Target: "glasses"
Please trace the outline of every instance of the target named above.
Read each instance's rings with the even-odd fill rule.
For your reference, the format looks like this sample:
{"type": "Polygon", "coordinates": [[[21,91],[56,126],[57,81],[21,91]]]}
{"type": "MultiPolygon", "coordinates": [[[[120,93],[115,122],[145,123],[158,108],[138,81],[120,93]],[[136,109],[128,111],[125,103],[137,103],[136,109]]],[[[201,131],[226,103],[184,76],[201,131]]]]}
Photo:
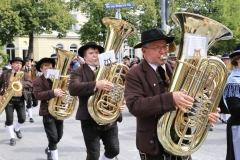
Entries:
{"type": "Polygon", "coordinates": [[[154,48],[145,47],[145,48],[154,50],[154,51],[158,52],[163,49],[164,51],[168,50],[168,45],[163,46],[161,47],[162,46],[158,46],[154,48]]]}

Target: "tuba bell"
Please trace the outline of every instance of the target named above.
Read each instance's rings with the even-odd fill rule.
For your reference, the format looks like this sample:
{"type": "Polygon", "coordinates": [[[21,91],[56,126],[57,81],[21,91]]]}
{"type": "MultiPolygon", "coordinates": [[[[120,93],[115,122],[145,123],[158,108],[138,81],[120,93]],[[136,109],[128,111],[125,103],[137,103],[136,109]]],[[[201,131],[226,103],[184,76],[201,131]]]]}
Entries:
{"type": "Polygon", "coordinates": [[[74,53],[69,51],[64,50],[57,48],[55,48],[57,53],[58,60],[56,66],[55,64],[55,69],[58,70],[59,70],[59,75],[58,79],[53,78],[52,80],[53,82],[52,89],[60,88],[61,90],[65,92],[65,95],[62,97],[57,97],[53,98],[49,101],[49,105],[48,109],[50,114],[55,118],[59,120],[63,120],[68,118],[73,114],[76,104],[77,100],[76,97],[71,96],[69,93],[68,87],[70,79],[70,75],[67,75],[67,72],[69,68],[70,64],[72,60],[77,54],[74,53]]]}
{"type": "Polygon", "coordinates": [[[187,109],[186,113],[184,113],[178,108],[174,111],[165,113],[159,120],[157,125],[158,139],[167,151],[175,155],[182,156],[186,156],[191,154],[200,148],[207,136],[209,129],[209,122],[207,115],[212,112],[215,112],[220,100],[227,79],[228,73],[224,64],[220,59],[213,57],[208,58],[199,56],[199,52],[198,48],[195,49],[192,58],[187,57],[188,53],[185,48],[190,42],[183,38],[188,34],[208,37],[207,38],[206,49],[208,49],[216,42],[220,40],[227,40],[233,38],[233,32],[225,26],[209,18],[195,14],[183,12],[177,12],[172,15],[172,18],[176,24],[180,27],[182,36],[179,48],[177,64],[172,79],[169,90],[170,92],[179,91],[185,91],[190,96],[194,98],[194,103],[192,109],[187,109]]]}
{"type": "MultiPolygon", "coordinates": [[[[114,62],[108,66],[100,67],[97,71],[96,78],[95,76],[95,81],[106,79],[114,84],[114,88],[110,91],[99,91],[89,98],[88,103],[88,109],[89,113],[96,123],[100,125],[105,125],[116,121],[120,114],[119,108],[123,104],[124,98],[125,80],[124,75],[129,69],[126,65],[114,62]]],[[[105,43],[105,52],[113,49],[116,55],[121,46],[124,40],[127,36],[136,34],[137,32],[135,27],[131,24],[123,20],[111,17],[106,17],[102,19],[103,24],[107,27],[107,37],[105,43]]]]}

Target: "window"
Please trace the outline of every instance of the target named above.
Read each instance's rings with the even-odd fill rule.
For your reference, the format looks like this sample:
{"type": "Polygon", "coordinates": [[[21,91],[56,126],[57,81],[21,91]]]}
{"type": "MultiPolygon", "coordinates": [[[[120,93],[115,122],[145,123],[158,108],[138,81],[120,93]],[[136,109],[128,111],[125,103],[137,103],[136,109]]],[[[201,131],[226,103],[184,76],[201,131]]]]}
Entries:
{"type": "Polygon", "coordinates": [[[57,43],[56,48],[63,49],[64,48],[62,44],[58,44],[57,43]]]}
{"type": "Polygon", "coordinates": [[[135,56],[135,49],[131,48],[130,47],[129,52],[130,58],[134,58],[135,56]]]}
{"type": "Polygon", "coordinates": [[[72,26],[72,30],[76,31],[77,30],[79,29],[78,20],[78,14],[73,14],[74,19],[77,20],[77,23],[73,25],[72,26]]]}
{"type": "Polygon", "coordinates": [[[22,50],[22,55],[24,56],[22,56],[25,60],[26,56],[27,58],[28,50],[22,50]]]}
{"type": "Polygon", "coordinates": [[[7,44],[6,47],[6,53],[8,54],[9,60],[13,60],[11,59],[15,58],[15,45],[11,43],[9,44],[7,44]]]}
{"type": "Polygon", "coordinates": [[[73,52],[77,53],[78,49],[77,50],[77,45],[73,44],[70,46],[70,51],[73,52]]]}

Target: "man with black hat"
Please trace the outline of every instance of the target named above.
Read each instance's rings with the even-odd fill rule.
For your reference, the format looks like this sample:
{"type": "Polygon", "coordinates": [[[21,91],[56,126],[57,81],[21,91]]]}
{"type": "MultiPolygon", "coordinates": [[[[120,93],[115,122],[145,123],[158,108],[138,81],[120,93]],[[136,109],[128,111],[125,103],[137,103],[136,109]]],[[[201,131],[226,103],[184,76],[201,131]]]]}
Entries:
{"type": "MultiPolygon", "coordinates": [[[[30,123],[34,123],[32,112],[32,107],[36,107],[38,105],[38,101],[35,97],[33,93],[33,89],[34,88],[30,87],[26,89],[30,92],[28,92],[28,98],[27,105],[26,105],[29,118],[30,118],[29,121],[30,123]]],[[[25,57],[25,66],[23,67],[23,71],[27,73],[28,73],[29,76],[32,82],[37,76],[38,74],[38,72],[34,66],[32,66],[32,63],[33,59],[27,57],[26,59],[25,57]]]]}
{"type": "Polygon", "coordinates": [[[56,119],[49,113],[48,104],[50,100],[51,99],[55,97],[60,97],[64,96],[64,92],[60,89],[52,89],[52,81],[48,78],[47,77],[47,70],[49,69],[53,69],[55,65],[55,60],[51,58],[43,58],[37,63],[36,67],[37,71],[44,73],[33,81],[33,91],[36,98],[36,99],[41,100],[40,108],[39,111],[39,115],[44,117],[43,118],[43,123],[44,127],[48,140],[48,148],[46,148],[45,152],[47,155],[47,159],[50,160],[58,160],[58,157],[57,144],[60,140],[62,138],[63,132],[63,120],[58,120],[56,119]]]}
{"type": "MultiPolygon", "coordinates": [[[[24,98],[25,98],[26,102],[28,97],[26,92],[23,90],[21,91],[16,91],[10,100],[5,109],[6,116],[6,120],[5,123],[6,129],[10,137],[10,145],[14,146],[16,143],[14,132],[15,132],[17,137],[21,140],[22,136],[20,129],[24,122],[25,122],[26,116],[25,106],[24,102],[24,98]],[[14,109],[15,109],[17,113],[18,121],[14,127],[13,128],[14,109]]],[[[2,101],[2,96],[10,85],[13,83],[16,73],[19,72],[22,67],[26,63],[19,57],[15,57],[14,59],[10,60],[11,66],[12,64],[12,69],[7,70],[3,71],[2,75],[0,77],[0,85],[2,88],[2,90],[0,94],[0,101],[2,101]]],[[[22,78],[19,82],[22,84],[22,89],[32,87],[32,82],[28,76],[28,74],[24,72],[24,76],[22,78]]]]}
{"type": "MultiPolygon", "coordinates": [[[[137,130],[136,136],[137,146],[142,160],[162,160],[166,159],[173,160],[180,159],[182,158],[172,155],[168,154],[160,143],[157,136],[157,124],[159,116],[160,116],[167,112],[176,110],[176,106],[184,112],[186,112],[185,107],[192,108],[193,103],[194,99],[186,94],[187,93],[183,91],[167,92],[168,87],[169,83],[169,76],[165,72],[161,65],[167,64],[165,59],[161,58],[164,56],[167,56],[168,50],[168,44],[174,41],[174,37],[168,37],[164,35],[161,29],[156,28],[148,30],[142,33],[141,38],[141,42],[133,48],[140,48],[144,56],[143,62],[131,69],[126,73],[125,97],[127,106],[129,108],[129,112],[134,115],[137,119],[137,130]]],[[[215,122],[218,120],[219,116],[217,113],[213,113],[208,116],[210,121],[215,122]]]]}
{"type": "MultiPolygon", "coordinates": [[[[104,80],[95,81],[94,79],[96,70],[99,64],[98,55],[104,52],[104,48],[98,45],[94,42],[89,42],[83,46],[79,48],[78,52],[79,56],[84,57],[85,63],[71,72],[69,87],[69,91],[72,96],[78,96],[79,100],[79,105],[76,117],[77,120],[81,120],[81,125],[85,143],[87,150],[87,160],[98,160],[100,156],[100,139],[102,139],[104,145],[105,151],[102,156],[102,160],[109,160],[113,159],[119,154],[119,150],[118,129],[117,122],[107,125],[99,125],[95,122],[91,116],[88,111],[88,101],[89,97],[95,94],[99,90],[109,91],[113,88],[113,84],[109,80],[104,80]]],[[[120,111],[122,112],[126,104],[120,107],[120,111]]]]}
{"type": "Polygon", "coordinates": [[[124,64],[129,67],[130,67],[130,60],[129,55],[128,57],[127,55],[123,57],[124,62],[122,63],[124,64]]]}
{"type": "Polygon", "coordinates": [[[53,54],[52,53],[51,58],[54,59],[56,64],[57,64],[58,59],[57,54],[53,54]]]}

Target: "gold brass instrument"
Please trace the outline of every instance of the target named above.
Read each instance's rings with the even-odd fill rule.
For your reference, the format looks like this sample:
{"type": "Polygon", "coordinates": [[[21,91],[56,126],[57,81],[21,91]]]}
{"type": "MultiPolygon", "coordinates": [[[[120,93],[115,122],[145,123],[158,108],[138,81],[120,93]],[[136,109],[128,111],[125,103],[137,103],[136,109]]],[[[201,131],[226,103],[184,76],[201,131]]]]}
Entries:
{"type": "Polygon", "coordinates": [[[21,80],[24,75],[24,72],[20,71],[18,71],[15,76],[12,83],[8,85],[8,88],[7,89],[2,96],[2,101],[0,103],[0,115],[6,107],[10,100],[14,94],[15,92],[22,91],[23,88],[21,83],[18,81],[21,80]]]}
{"type": "Polygon", "coordinates": [[[57,54],[58,60],[56,66],[55,64],[55,69],[58,70],[59,70],[59,75],[58,79],[52,78],[53,82],[52,89],[56,89],[59,88],[66,93],[65,94],[63,97],[57,97],[53,98],[49,101],[49,105],[48,110],[49,108],[49,113],[55,118],[59,120],[63,120],[70,117],[73,114],[77,100],[76,97],[70,96],[68,88],[69,83],[70,79],[70,75],[66,75],[69,68],[70,64],[72,60],[76,55],[75,53],[57,48],[55,48],[57,52],[57,54]]]}
{"type": "Polygon", "coordinates": [[[175,155],[184,156],[189,155],[196,151],[203,143],[207,136],[209,129],[209,121],[207,117],[208,114],[216,111],[225,85],[228,74],[226,67],[221,60],[215,57],[205,58],[200,58],[197,54],[197,50],[190,59],[186,58],[186,54],[183,54],[184,48],[184,36],[186,33],[202,35],[208,35],[208,43],[207,50],[216,42],[220,40],[227,40],[233,37],[232,31],[225,26],[209,18],[195,14],[183,12],[179,12],[172,15],[172,19],[179,25],[182,32],[181,44],[179,48],[177,65],[174,72],[169,90],[170,92],[183,90],[190,96],[194,98],[194,104],[192,108],[187,110],[185,114],[179,109],[175,111],[165,113],[160,119],[157,126],[158,138],[164,148],[169,152],[175,155]],[[192,133],[187,133],[190,129],[192,133]]]}
{"type": "MultiPolygon", "coordinates": [[[[115,121],[119,117],[120,113],[119,107],[123,104],[124,98],[123,93],[124,95],[125,83],[124,74],[130,69],[126,65],[114,62],[109,65],[111,66],[106,66],[98,68],[97,74],[95,78],[96,81],[104,79],[108,80],[114,84],[114,88],[110,91],[99,91],[89,98],[88,103],[88,110],[91,116],[99,125],[103,125],[111,123],[115,121]]],[[[105,43],[105,52],[107,51],[114,50],[115,54],[117,54],[124,40],[127,36],[136,34],[137,32],[133,25],[123,20],[115,18],[110,17],[106,17],[102,19],[103,24],[107,27],[107,37],[105,43]]]]}

